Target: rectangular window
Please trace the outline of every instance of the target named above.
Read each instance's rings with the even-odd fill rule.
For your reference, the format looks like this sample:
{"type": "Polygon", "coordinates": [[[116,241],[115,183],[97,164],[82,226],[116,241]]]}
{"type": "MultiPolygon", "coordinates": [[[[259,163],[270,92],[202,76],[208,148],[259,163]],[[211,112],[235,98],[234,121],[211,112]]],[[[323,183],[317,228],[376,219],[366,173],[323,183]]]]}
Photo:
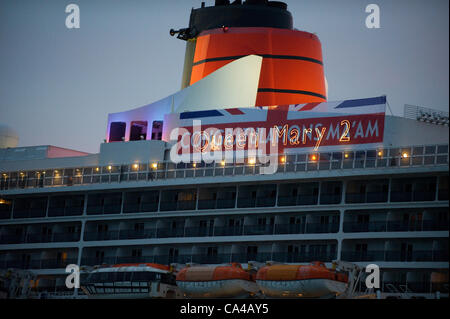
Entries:
{"type": "Polygon", "coordinates": [[[132,257],[141,257],[142,255],[142,249],[133,249],[132,252],[132,257]]]}
{"type": "Polygon", "coordinates": [[[209,256],[217,256],[218,254],[218,248],[216,247],[208,247],[207,254],[209,256]]]}
{"type": "Polygon", "coordinates": [[[449,177],[447,176],[440,176],[439,179],[439,184],[438,199],[441,200],[448,200],[449,198],[448,194],[449,188],[449,177]]]}
{"type": "Polygon", "coordinates": [[[323,182],[321,186],[321,194],[320,203],[323,204],[336,204],[340,203],[341,199],[342,183],[338,181],[331,181],[329,182],[323,182]]]}
{"type": "Polygon", "coordinates": [[[147,130],[148,122],[146,121],[133,121],[132,123],[131,121],[130,136],[130,141],[146,140],[147,134],[147,130]]]}
{"type": "Polygon", "coordinates": [[[109,142],[118,142],[123,141],[125,137],[126,127],[126,123],[124,122],[112,122],[110,126],[110,131],[109,142]]]}
{"type": "Polygon", "coordinates": [[[162,140],[163,122],[161,121],[154,121],[152,127],[152,134],[151,139],[154,140],[162,140]]]}

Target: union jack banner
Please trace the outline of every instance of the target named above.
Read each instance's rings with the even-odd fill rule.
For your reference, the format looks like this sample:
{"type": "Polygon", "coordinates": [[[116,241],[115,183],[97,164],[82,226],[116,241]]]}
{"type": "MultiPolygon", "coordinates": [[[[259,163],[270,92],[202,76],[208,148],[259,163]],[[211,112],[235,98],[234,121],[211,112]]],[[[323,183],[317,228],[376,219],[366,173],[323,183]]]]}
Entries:
{"type": "MultiPolygon", "coordinates": [[[[259,139],[267,142],[277,140],[280,147],[280,152],[297,149],[315,149],[328,147],[344,146],[344,148],[350,145],[354,148],[359,145],[378,144],[383,142],[385,113],[386,107],[386,96],[380,97],[330,102],[248,108],[237,108],[199,111],[170,114],[166,115],[164,121],[163,140],[169,141],[172,130],[178,128],[184,129],[192,137],[194,133],[194,125],[200,125],[200,133],[215,130],[220,131],[224,136],[228,130],[242,129],[246,132],[250,129],[260,132],[265,129],[264,137],[261,133],[259,139]]],[[[204,133],[201,139],[206,139],[212,135],[204,133]]]]}

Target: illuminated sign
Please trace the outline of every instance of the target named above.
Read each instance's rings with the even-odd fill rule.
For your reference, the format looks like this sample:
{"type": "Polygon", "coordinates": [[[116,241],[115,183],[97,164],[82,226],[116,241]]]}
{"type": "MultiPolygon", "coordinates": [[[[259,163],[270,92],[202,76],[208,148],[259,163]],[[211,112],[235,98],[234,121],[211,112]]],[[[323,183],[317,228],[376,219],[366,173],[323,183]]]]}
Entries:
{"type": "Polygon", "coordinates": [[[234,151],[258,148],[261,144],[265,144],[268,152],[270,146],[277,146],[278,153],[282,153],[286,149],[308,148],[316,151],[322,146],[353,145],[379,143],[383,143],[385,112],[385,97],[377,98],[339,102],[317,103],[298,106],[281,106],[274,108],[235,109],[192,112],[177,114],[172,114],[166,117],[167,130],[163,139],[178,142],[178,153],[187,152],[234,151]]]}

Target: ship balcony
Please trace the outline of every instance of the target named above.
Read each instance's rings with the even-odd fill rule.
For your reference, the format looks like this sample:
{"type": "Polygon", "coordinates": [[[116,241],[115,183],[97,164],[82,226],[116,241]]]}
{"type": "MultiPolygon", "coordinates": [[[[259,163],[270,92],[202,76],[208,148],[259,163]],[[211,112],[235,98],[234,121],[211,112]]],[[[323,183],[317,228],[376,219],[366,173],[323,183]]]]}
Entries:
{"type": "Polygon", "coordinates": [[[96,265],[109,264],[134,263],[156,263],[165,264],[178,263],[183,264],[187,263],[208,264],[218,264],[234,262],[242,263],[246,263],[250,261],[256,261],[260,262],[273,261],[291,263],[308,263],[312,261],[316,261],[330,262],[336,258],[336,253],[310,253],[306,254],[292,253],[235,253],[209,255],[203,254],[186,254],[173,256],[169,255],[141,256],[112,257],[96,258],[82,258],[82,265],[92,266],[96,265]]]}
{"type": "Polygon", "coordinates": [[[337,233],[339,230],[339,224],[337,223],[330,223],[326,224],[318,223],[307,223],[306,226],[306,232],[307,234],[320,233],[337,233]]]}
{"type": "Polygon", "coordinates": [[[304,252],[254,252],[235,253],[193,254],[162,254],[142,256],[122,256],[100,257],[88,257],[82,258],[81,264],[85,266],[106,265],[136,263],[151,263],[168,264],[175,263],[184,264],[188,263],[205,264],[219,264],[235,262],[242,263],[246,263],[250,261],[257,261],[263,263],[270,261],[290,263],[308,263],[312,261],[317,261],[330,262],[336,258],[336,250],[331,251],[315,252],[311,251],[306,253],[304,252]]]}
{"type": "Polygon", "coordinates": [[[77,216],[82,215],[84,207],[84,195],[74,195],[70,196],[51,196],[48,209],[48,216],[50,217],[73,216],[77,216]]]}
{"type": "Polygon", "coordinates": [[[118,257],[85,257],[81,259],[81,266],[90,266],[101,265],[116,264],[117,258],[118,257]]]}
{"type": "Polygon", "coordinates": [[[86,231],[84,234],[84,241],[96,241],[119,240],[142,239],[157,238],[157,233],[156,229],[120,229],[122,230],[90,231],[86,231]]]}
{"type": "Polygon", "coordinates": [[[449,260],[448,255],[448,251],[444,250],[431,250],[424,251],[420,250],[412,251],[380,250],[368,250],[359,252],[351,251],[342,251],[341,259],[346,261],[353,262],[363,262],[367,261],[376,262],[384,261],[389,262],[444,262],[449,260]]]}
{"type": "Polygon", "coordinates": [[[448,231],[449,227],[448,223],[442,223],[435,221],[424,221],[420,223],[414,223],[398,221],[375,221],[368,223],[348,222],[344,222],[344,232],[406,232],[429,231],[448,231]]]}
{"type": "Polygon", "coordinates": [[[161,191],[160,211],[166,211],[187,210],[196,210],[197,190],[195,189],[180,189],[178,190],[165,190],[161,191]]]}
{"type": "Polygon", "coordinates": [[[249,261],[265,262],[271,260],[272,260],[272,253],[268,252],[266,253],[235,253],[231,254],[231,262],[246,263],[249,261]]]}
{"type": "Polygon", "coordinates": [[[8,225],[0,226],[0,244],[15,244],[38,243],[76,242],[80,240],[80,223],[61,223],[59,224],[39,224],[17,225],[8,225]]]}
{"type": "Polygon", "coordinates": [[[196,208],[196,201],[194,200],[181,200],[177,201],[161,201],[160,206],[160,211],[169,211],[188,210],[195,210],[196,208]]]}
{"type": "Polygon", "coordinates": [[[124,213],[133,213],[150,212],[154,212],[158,211],[159,199],[159,191],[148,191],[144,192],[125,192],[125,200],[123,210],[124,213]]]}
{"type": "Polygon", "coordinates": [[[227,209],[235,208],[236,203],[236,199],[222,199],[218,200],[199,200],[198,203],[198,209],[202,210],[203,209],[227,209]]]}
{"type": "Polygon", "coordinates": [[[119,238],[119,231],[104,231],[100,232],[85,232],[84,235],[84,240],[87,241],[99,241],[114,240],[118,240],[119,238]]]}
{"type": "Polygon", "coordinates": [[[15,209],[14,212],[14,218],[18,218],[16,219],[23,218],[41,218],[46,216],[46,214],[45,209],[15,209]]]}
{"type": "Polygon", "coordinates": [[[134,230],[130,229],[106,231],[96,232],[98,231],[86,231],[84,234],[84,241],[90,241],[126,240],[137,239],[166,238],[176,238],[228,236],[247,236],[270,235],[303,234],[316,234],[337,233],[339,230],[339,223],[309,223],[302,224],[278,224],[227,226],[205,227],[165,227],[141,230],[134,230]]]}
{"type": "MultiPolygon", "coordinates": [[[[448,197],[439,197],[448,194],[448,177],[439,173],[432,177],[419,176],[405,180],[392,177],[381,180],[364,179],[340,181],[327,181],[303,183],[279,183],[277,188],[274,184],[264,185],[239,185],[231,187],[217,188],[212,188],[210,193],[208,188],[177,190],[171,190],[132,192],[120,192],[97,194],[87,194],[86,215],[99,215],[137,213],[163,211],[208,210],[265,207],[288,207],[315,205],[343,205],[344,201],[348,204],[385,203],[418,202],[432,202],[448,201],[448,197]],[[385,189],[379,192],[372,191],[378,188],[385,189]],[[124,197],[123,208],[122,212],[122,197],[124,197]]],[[[48,207],[48,217],[73,216],[82,214],[86,195],[73,195],[41,197],[36,196],[0,198],[0,219],[10,218],[12,212],[14,219],[33,218],[41,218],[46,216],[48,207]]]]}
{"type": "Polygon", "coordinates": [[[330,262],[336,259],[336,252],[328,252],[316,253],[310,252],[306,253],[282,252],[273,253],[272,260],[279,262],[290,263],[309,263],[313,261],[330,262]]]}
{"type": "Polygon", "coordinates": [[[276,197],[260,197],[256,198],[239,198],[237,203],[237,207],[240,208],[262,207],[271,207],[275,206],[276,201],[276,197]]]}
{"type": "Polygon", "coordinates": [[[178,263],[182,264],[189,263],[193,262],[193,258],[201,262],[201,258],[195,256],[190,254],[188,255],[183,254],[181,255],[160,255],[138,256],[103,257],[99,258],[94,257],[92,258],[82,258],[82,265],[88,266],[103,265],[123,264],[132,263],[152,263],[165,264],[178,263]]]}
{"type": "Polygon", "coordinates": [[[299,196],[279,196],[278,199],[278,206],[291,206],[310,205],[317,205],[318,203],[318,195],[301,195],[299,196]]]}
{"type": "MultiPolygon", "coordinates": [[[[44,172],[36,171],[25,171],[3,172],[0,181],[0,190],[31,188],[66,187],[104,183],[121,183],[134,182],[138,180],[151,182],[157,180],[198,177],[258,175],[262,164],[246,165],[239,163],[228,163],[224,166],[220,161],[208,164],[200,163],[196,165],[180,163],[176,164],[169,162],[161,162],[159,163],[140,163],[139,173],[133,168],[135,164],[124,165],[120,166],[116,165],[104,167],[62,168],[49,169],[44,172]]],[[[381,171],[387,168],[395,168],[399,170],[409,167],[415,167],[448,166],[448,145],[429,145],[425,146],[394,147],[385,149],[322,153],[307,154],[287,155],[285,163],[280,163],[276,174],[282,174],[298,172],[314,172],[326,170],[377,169],[381,171]]],[[[448,200],[448,189],[440,194],[448,200]]],[[[424,195],[426,200],[428,195],[424,195]]]]}
{"type": "Polygon", "coordinates": [[[210,227],[186,227],[184,231],[184,236],[187,237],[209,237],[214,236],[214,228],[210,227]]]}
{"type": "Polygon", "coordinates": [[[80,237],[80,233],[64,233],[42,234],[37,234],[29,233],[26,237],[26,243],[45,243],[66,242],[74,242],[79,241],[80,237]]]}
{"type": "Polygon", "coordinates": [[[193,263],[204,264],[218,264],[227,263],[231,262],[231,254],[218,254],[214,255],[193,255],[192,257],[192,261],[193,263]]]}
{"type": "Polygon", "coordinates": [[[122,198],[122,193],[118,192],[116,193],[107,193],[93,194],[89,194],[87,204],[87,215],[115,214],[121,214],[122,198]]]}
{"type": "Polygon", "coordinates": [[[391,202],[401,202],[422,201],[431,201],[435,200],[436,195],[434,191],[422,192],[418,191],[414,192],[398,192],[394,191],[392,192],[391,193],[391,202]]]}
{"type": "Polygon", "coordinates": [[[151,203],[132,204],[128,204],[124,205],[124,213],[131,213],[150,212],[156,212],[158,209],[158,202],[155,202],[151,203]]]}
{"type": "Polygon", "coordinates": [[[120,230],[119,234],[119,238],[120,240],[133,239],[143,239],[156,238],[157,236],[156,229],[146,229],[142,230],[120,230]]]}
{"type": "Polygon", "coordinates": [[[262,207],[272,207],[276,205],[277,188],[277,184],[264,184],[260,185],[241,185],[238,192],[237,207],[239,208],[262,207]]]}
{"type": "Polygon", "coordinates": [[[17,244],[26,243],[26,234],[15,234],[7,235],[9,234],[5,234],[0,236],[0,244],[17,244]]]}
{"type": "Polygon", "coordinates": [[[51,217],[73,216],[79,216],[83,214],[83,211],[84,207],[82,206],[75,206],[73,207],[69,207],[59,208],[49,207],[48,212],[48,216],[51,217]]]}
{"type": "Polygon", "coordinates": [[[220,226],[214,227],[214,236],[242,236],[243,232],[243,225],[239,225],[241,226],[220,226]]]}
{"type": "Polygon", "coordinates": [[[156,238],[170,238],[183,237],[185,236],[184,231],[184,227],[178,227],[172,228],[168,227],[166,228],[158,228],[157,231],[156,238]]]}
{"type": "Polygon", "coordinates": [[[122,207],[119,204],[115,205],[96,205],[88,206],[87,211],[87,215],[93,215],[112,214],[120,214],[121,208],[122,207]]]}
{"type": "Polygon", "coordinates": [[[43,269],[55,269],[66,268],[67,265],[72,264],[77,264],[77,258],[68,258],[66,259],[47,259],[25,260],[12,260],[0,262],[0,268],[6,269],[9,268],[38,270],[43,269]]]}
{"type": "Polygon", "coordinates": [[[356,193],[346,193],[346,203],[356,204],[359,203],[378,203],[387,202],[388,200],[388,192],[368,192],[364,194],[356,193]]]}
{"type": "Polygon", "coordinates": [[[158,211],[158,201],[154,202],[136,204],[128,203],[124,204],[123,209],[124,214],[128,213],[137,213],[150,212],[154,212],[158,211]]]}
{"type": "Polygon", "coordinates": [[[8,204],[4,203],[0,203],[0,220],[5,219],[9,219],[11,215],[12,207],[10,203],[8,204]]]}

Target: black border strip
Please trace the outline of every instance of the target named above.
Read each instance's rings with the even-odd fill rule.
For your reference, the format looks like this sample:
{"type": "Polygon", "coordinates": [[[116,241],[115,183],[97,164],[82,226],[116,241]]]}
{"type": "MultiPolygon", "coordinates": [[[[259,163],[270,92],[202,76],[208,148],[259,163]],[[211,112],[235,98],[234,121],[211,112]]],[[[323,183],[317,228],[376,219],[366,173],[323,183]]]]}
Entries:
{"type": "Polygon", "coordinates": [[[297,90],[279,89],[264,88],[260,88],[259,90],[258,88],[258,93],[265,92],[279,93],[298,94],[308,95],[317,97],[322,98],[326,100],[326,96],[322,95],[321,94],[308,91],[297,90]]]}
{"type": "MultiPolygon", "coordinates": [[[[323,62],[319,60],[307,57],[299,56],[278,55],[262,54],[255,54],[264,58],[280,59],[293,60],[297,60],[306,61],[318,64],[323,66],[323,62]]],[[[242,55],[240,56],[236,56],[220,57],[201,60],[192,64],[195,66],[205,63],[211,62],[222,61],[235,60],[249,55],[242,55]]]]}

